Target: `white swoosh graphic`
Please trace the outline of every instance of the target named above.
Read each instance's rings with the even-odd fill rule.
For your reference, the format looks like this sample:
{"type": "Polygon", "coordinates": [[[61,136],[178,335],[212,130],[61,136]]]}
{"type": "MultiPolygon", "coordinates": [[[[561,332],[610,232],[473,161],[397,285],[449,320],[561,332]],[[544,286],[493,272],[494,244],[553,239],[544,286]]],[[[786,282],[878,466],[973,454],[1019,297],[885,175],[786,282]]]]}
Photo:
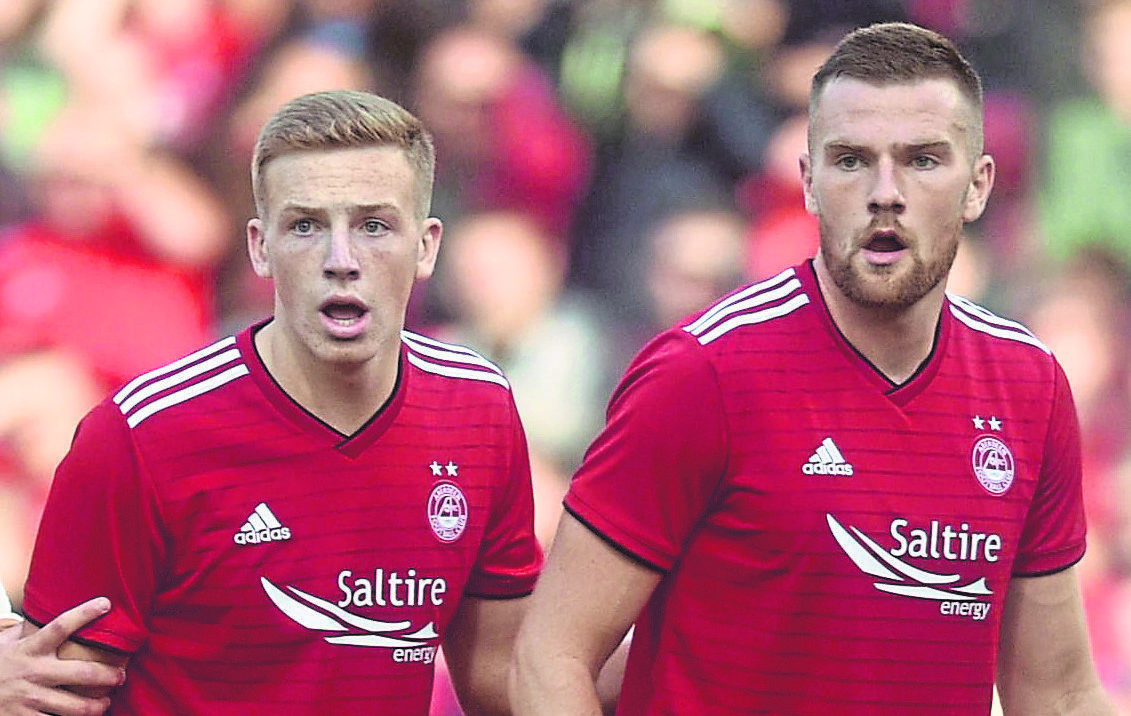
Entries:
{"type": "Polygon", "coordinates": [[[422,645],[419,641],[411,641],[374,634],[352,635],[325,637],[326,642],[334,644],[370,647],[395,648],[418,647],[422,645]]]}
{"type": "Polygon", "coordinates": [[[347,631],[346,627],[326,615],[307,606],[287,595],[265,578],[261,576],[261,583],[270,600],[287,616],[300,625],[312,630],[335,631],[347,631]]]}
{"type": "Polygon", "coordinates": [[[370,632],[387,632],[408,629],[411,625],[410,621],[392,622],[387,622],[369,619],[351,613],[326,600],[305,593],[292,586],[288,586],[289,590],[309,602],[326,610],[348,624],[370,632]]]}
{"type": "Polygon", "coordinates": [[[894,582],[904,582],[905,576],[919,583],[918,585],[873,583],[878,590],[899,595],[925,599],[970,601],[976,599],[974,595],[983,596],[992,594],[983,576],[969,584],[940,589],[930,586],[950,584],[959,580],[959,574],[941,575],[923,570],[906,563],[891,554],[855,527],[850,526],[855,538],[830,514],[826,512],[826,519],[834,538],[845,553],[861,571],[867,574],[894,582]],[[887,567],[885,563],[902,574],[897,574],[887,567]]]}
{"type": "Polygon", "coordinates": [[[955,594],[925,585],[892,585],[881,583],[875,583],[874,586],[881,591],[912,597],[924,599],[945,600],[958,600],[965,601],[974,600],[975,597],[962,594],[955,594]]]}
{"type": "Polygon", "coordinates": [[[310,604],[325,610],[328,614],[313,608],[289,595],[261,575],[260,580],[266,595],[286,616],[305,628],[318,631],[348,631],[346,624],[370,633],[324,637],[327,642],[335,644],[385,648],[416,647],[439,636],[432,621],[409,635],[385,636],[376,632],[389,632],[403,630],[411,627],[411,621],[387,622],[370,619],[351,613],[324,599],[314,596],[288,585],[287,589],[310,604]]]}
{"type": "Polygon", "coordinates": [[[888,579],[894,581],[902,581],[902,577],[889,570],[872,555],[861,547],[830,514],[826,514],[828,524],[835,539],[850,559],[864,572],[873,576],[888,579]]]}

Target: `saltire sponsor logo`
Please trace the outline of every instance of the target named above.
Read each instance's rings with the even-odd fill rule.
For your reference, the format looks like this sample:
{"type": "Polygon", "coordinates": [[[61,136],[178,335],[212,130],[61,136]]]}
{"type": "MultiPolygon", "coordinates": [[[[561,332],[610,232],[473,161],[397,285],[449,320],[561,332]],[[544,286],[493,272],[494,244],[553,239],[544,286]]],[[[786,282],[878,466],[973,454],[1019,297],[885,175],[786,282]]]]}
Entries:
{"type": "Polygon", "coordinates": [[[408,569],[406,575],[377,569],[372,581],[362,578],[351,581],[352,571],[344,570],[338,574],[338,584],[343,593],[343,599],[336,603],[291,586],[281,588],[265,577],[260,577],[261,586],[269,599],[284,615],[297,624],[311,631],[324,633],[322,637],[329,644],[358,647],[389,649],[391,660],[400,663],[432,663],[437,649],[435,642],[439,637],[433,621],[415,629],[409,620],[385,621],[371,618],[346,610],[345,606],[440,606],[447,589],[446,580],[417,577],[415,569],[408,569]]]}
{"type": "Polygon", "coordinates": [[[986,619],[992,605],[982,598],[993,595],[984,576],[963,584],[959,573],[941,574],[921,569],[899,558],[902,554],[954,561],[997,561],[1002,538],[995,534],[969,532],[967,524],[956,532],[949,524],[940,529],[937,522],[932,523],[930,530],[915,529],[903,534],[908,522],[902,519],[892,520],[891,532],[899,546],[890,552],[853,526],[846,529],[830,514],[826,514],[827,523],[836,542],[860,571],[879,580],[872,584],[878,591],[909,598],[940,602],[940,615],[966,616],[976,620],[986,619]]]}

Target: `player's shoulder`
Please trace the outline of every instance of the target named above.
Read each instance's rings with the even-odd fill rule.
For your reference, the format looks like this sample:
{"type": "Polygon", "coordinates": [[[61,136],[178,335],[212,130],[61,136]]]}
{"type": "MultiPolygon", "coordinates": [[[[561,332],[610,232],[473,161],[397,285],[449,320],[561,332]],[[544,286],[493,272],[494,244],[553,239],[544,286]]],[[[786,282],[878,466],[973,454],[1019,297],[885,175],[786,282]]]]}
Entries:
{"type": "Polygon", "coordinates": [[[953,317],[970,340],[969,343],[981,346],[988,350],[1026,355],[1030,359],[1043,357],[1051,363],[1053,359],[1052,352],[1031,330],[1020,322],[1003,316],[969,299],[947,292],[945,310],[953,317]]]}
{"type": "Polygon", "coordinates": [[[106,410],[118,413],[130,429],[136,429],[143,424],[152,424],[150,420],[161,413],[168,417],[180,410],[189,409],[218,396],[235,380],[249,375],[249,367],[237,344],[237,336],[227,336],[199,350],[137,376],[112,394],[102,405],[106,410]]]}
{"type": "Polygon", "coordinates": [[[800,310],[812,302],[811,289],[805,285],[798,273],[798,267],[791,267],[773,277],[738,288],[679,325],[678,330],[691,339],[691,345],[707,347],[729,347],[756,339],[766,349],[773,336],[793,332],[800,310]]]}
{"type": "Polygon", "coordinates": [[[463,345],[438,340],[413,331],[403,330],[401,336],[405,358],[410,366],[433,381],[441,390],[448,391],[464,390],[494,392],[501,395],[510,392],[511,387],[501,368],[473,349],[463,345]]]}

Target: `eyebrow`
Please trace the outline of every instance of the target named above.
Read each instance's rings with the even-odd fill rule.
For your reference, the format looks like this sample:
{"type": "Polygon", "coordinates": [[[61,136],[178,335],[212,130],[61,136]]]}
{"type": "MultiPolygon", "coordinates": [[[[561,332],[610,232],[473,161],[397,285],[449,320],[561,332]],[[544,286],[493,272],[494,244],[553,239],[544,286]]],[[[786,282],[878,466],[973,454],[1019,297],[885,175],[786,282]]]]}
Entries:
{"type": "MultiPolygon", "coordinates": [[[[895,145],[897,152],[911,154],[927,151],[941,154],[949,152],[953,149],[953,143],[945,140],[933,140],[931,141],[904,143],[895,145]]],[[[873,153],[870,147],[839,140],[830,142],[824,145],[823,150],[825,154],[834,153],[840,151],[849,151],[868,154],[873,153]]]]}
{"type": "MultiPolygon", "coordinates": [[[[394,203],[384,202],[383,203],[360,205],[351,207],[351,212],[355,213],[368,214],[377,213],[385,211],[393,211],[399,213],[400,209],[394,203]]],[[[321,214],[327,211],[327,207],[312,207],[297,203],[288,203],[280,207],[280,213],[288,213],[321,214]]]]}

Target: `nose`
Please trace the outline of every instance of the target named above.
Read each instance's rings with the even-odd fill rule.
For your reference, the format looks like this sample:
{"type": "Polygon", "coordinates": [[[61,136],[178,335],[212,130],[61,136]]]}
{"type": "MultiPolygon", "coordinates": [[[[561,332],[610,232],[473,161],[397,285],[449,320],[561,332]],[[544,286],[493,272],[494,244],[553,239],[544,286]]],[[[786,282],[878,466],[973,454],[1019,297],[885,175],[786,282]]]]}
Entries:
{"type": "Polygon", "coordinates": [[[357,259],[355,248],[348,229],[335,227],[329,234],[327,249],[323,265],[323,270],[325,278],[340,279],[357,279],[360,274],[360,265],[357,259]]]}
{"type": "Polygon", "coordinates": [[[899,178],[894,161],[888,157],[883,157],[878,161],[874,174],[874,179],[868,199],[868,207],[870,212],[874,214],[888,212],[899,214],[905,210],[905,200],[901,191],[899,178]]]}

